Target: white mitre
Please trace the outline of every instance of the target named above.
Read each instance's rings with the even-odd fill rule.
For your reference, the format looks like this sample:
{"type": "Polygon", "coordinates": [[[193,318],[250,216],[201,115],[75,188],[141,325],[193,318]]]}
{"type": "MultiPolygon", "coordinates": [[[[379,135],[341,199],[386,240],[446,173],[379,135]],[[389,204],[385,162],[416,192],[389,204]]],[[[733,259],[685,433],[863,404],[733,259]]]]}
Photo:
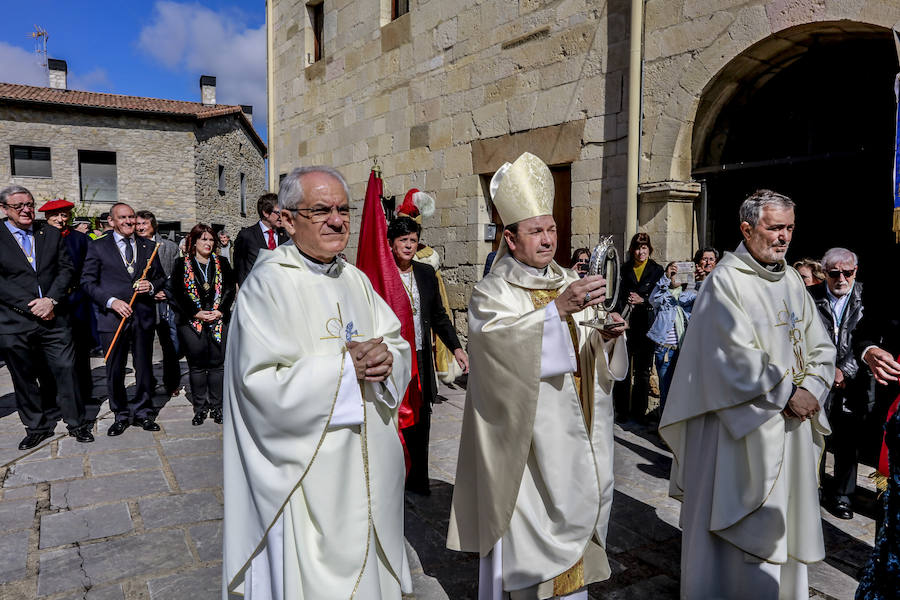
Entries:
{"type": "Polygon", "coordinates": [[[490,183],[490,191],[492,200],[498,211],[504,225],[510,225],[533,217],[553,214],[553,204],[555,189],[553,178],[549,168],[543,161],[533,154],[525,152],[513,163],[505,163],[497,170],[490,183]]]}

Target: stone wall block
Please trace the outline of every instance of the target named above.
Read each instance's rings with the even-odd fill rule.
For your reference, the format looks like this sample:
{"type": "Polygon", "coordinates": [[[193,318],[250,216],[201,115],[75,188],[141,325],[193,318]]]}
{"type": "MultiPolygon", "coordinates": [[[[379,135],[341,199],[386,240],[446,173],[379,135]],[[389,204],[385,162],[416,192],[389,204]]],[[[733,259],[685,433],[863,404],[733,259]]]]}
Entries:
{"type": "Polygon", "coordinates": [[[542,92],[538,96],[533,116],[532,127],[541,127],[560,124],[564,121],[568,120],[569,112],[578,89],[577,81],[542,92]]]}
{"type": "Polygon", "coordinates": [[[435,47],[439,50],[446,50],[453,46],[457,40],[457,18],[454,17],[439,24],[434,30],[434,41],[435,47]]]}
{"type": "Polygon", "coordinates": [[[766,4],[766,11],[768,15],[772,31],[779,31],[795,25],[823,20],[826,14],[825,0],[772,0],[766,4]]]}
{"type": "Polygon", "coordinates": [[[702,47],[704,41],[715,39],[724,32],[734,19],[730,13],[720,12],[711,15],[682,23],[648,35],[646,39],[644,56],[646,61],[652,61],[660,57],[671,56],[702,47]]]}
{"type": "Polygon", "coordinates": [[[472,174],[472,161],[471,150],[468,144],[463,144],[452,147],[445,150],[445,177],[451,178],[470,175],[472,174]]]}
{"type": "Polygon", "coordinates": [[[647,0],[645,4],[645,25],[646,31],[656,31],[676,24],[682,16],[682,8],[681,3],[671,0],[647,0]]]}
{"type": "Polygon", "coordinates": [[[455,142],[468,142],[478,137],[478,133],[473,120],[471,112],[464,112],[452,116],[452,137],[455,142]]]}
{"type": "Polygon", "coordinates": [[[472,114],[473,121],[479,138],[483,138],[499,136],[509,132],[509,121],[507,115],[506,103],[502,101],[498,101],[487,105],[475,110],[472,114]]]}
{"type": "Polygon", "coordinates": [[[537,103],[537,96],[533,94],[527,94],[514,97],[507,102],[507,106],[509,130],[512,133],[529,130],[533,127],[534,119],[534,113],[537,103]]]}
{"type": "Polygon", "coordinates": [[[747,6],[738,12],[735,20],[729,28],[728,33],[733,40],[743,43],[745,46],[749,46],[771,35],[772,31],[771,26],[765,7],[761,6],[747,6]]]}

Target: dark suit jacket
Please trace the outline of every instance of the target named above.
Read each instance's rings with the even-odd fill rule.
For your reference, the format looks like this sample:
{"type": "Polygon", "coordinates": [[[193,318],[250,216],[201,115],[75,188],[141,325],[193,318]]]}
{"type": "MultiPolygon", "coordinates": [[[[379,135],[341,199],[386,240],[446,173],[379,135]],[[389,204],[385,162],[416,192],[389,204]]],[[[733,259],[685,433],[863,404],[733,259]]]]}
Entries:
{"type": "MultiPolygon", "coordinates": [[[[106,307],[107,301],[113,296],[128,303],[134,291],[133,285],[140,277],[154,249],[155,242],[134,235],[137,251],[134,265],[135,271],[133,276],[128,273],[112,232],[95,240],[89,244],[82,276],[82,287],[97,307],[97,331],[102,332],[115,331],[118,327],[121,317],[114,311],[106,307]]],[[[137,326],[146,329],[152,329],[156,322],[156,304],[151,294],[138,294],[132,307],[134,312],[133,319],[137,326]]],[[[154,259],[146,276],[153,286],[154,292],[165,288],[166,277],[157,255],[154,259]]]]}
{"type": "Polygon", "coordinates": [[[413,260],[413,272],[420,298],[420,313],[413,318],[419,318],[422,326],[422,351],[426,372],[420,374],[423,401],[434,402],[437,394],[433,365],[432,340],[432,329],[442,341],[452,352],[461,347],[456,331],[444,307],[440,297],[437,278],[434,269],[430,266],[413,260]]]}
{"type": "Polygon", "coordinates": [[[617,302],[617,312],[621,313],[627,304],[629,293],[634,291],[644,299],[644,304],[634,305],[629,319],[630,333],[632,337],[639,335],[642,339],[653,323],[653,312],[649,302],[649,296],[658,282],[665,272],[662,266],[649,258],[645,266],[640,281],[636,280],[633,258],[622,264],[621,285],[617,302]]]}
{"type": "Polygon", "coordinates": [[[36,271],[27,260],[17,240],[4,223],[0,223],[0,334],[16,333],[31,330],[37,325],[53,327],[66,325],[66,321],[58,316],[50,321],[42,321],[32,315],[28,303],[42,295],[61,302],[65,300],[73,273],[73,265],[60,232],[49,224],[37,223],[32,225],[37,265],[36,271]]]}
{"type": "Polygon", "coordinates": [[[83,291],[80,286],[80,282],[88,245],[91,239],[86,235],[69,227],[63,238],[73,264],[74,271],[69,287],[70,292],[65,303],[65,312],[72,318],[86,323],[90,323],[92,306],[90,299],[83,291]]]}
{"type": "MultiPolygon", "coordinates": [[[[235,239],[233,252],[234,268],[238,285],[242,285],[256,261],[260,249],[268,247],[268,240],[263,234],[258,221],[252,225],[241,229],[235,239]]],[[[290,239],[283,230],[276,228],[276,244],[281,245],[290,239]]]]}

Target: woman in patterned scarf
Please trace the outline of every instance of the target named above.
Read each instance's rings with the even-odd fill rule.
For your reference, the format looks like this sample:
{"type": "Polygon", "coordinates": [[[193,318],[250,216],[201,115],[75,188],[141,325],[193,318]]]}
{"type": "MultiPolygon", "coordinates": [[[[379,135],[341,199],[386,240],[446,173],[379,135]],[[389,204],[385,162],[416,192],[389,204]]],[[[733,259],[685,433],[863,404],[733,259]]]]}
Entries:
{"type": "Polygon", "coordinates": [[[176,323],[180,344],[185,353],[189,367],[190,397],[194,407],[193,426],[202,425],[208,413],[216,423],[222,424],[223,368],[228,324],[236,290],[236,281],[228,259],[217,254],[218,239],[211,227],[204,224],[196,224],[187,237],[185,257],[175,263],[169,282],[169,294],[176,316],[176,323]]]}

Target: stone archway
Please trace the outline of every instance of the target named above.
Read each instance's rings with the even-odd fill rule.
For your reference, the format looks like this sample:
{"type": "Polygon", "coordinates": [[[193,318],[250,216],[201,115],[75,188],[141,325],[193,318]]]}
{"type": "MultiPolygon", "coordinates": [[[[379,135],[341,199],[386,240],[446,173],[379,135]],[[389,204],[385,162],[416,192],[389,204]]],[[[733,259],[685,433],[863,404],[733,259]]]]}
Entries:
{"type": "Polygon", "coordinates": [[[857,23],[805,23],[758,42],[727,65],[708,85],[699,100],[691,149],[693,179],[703,182],[705,206],[700,206],[700,237],[723,249],[731,249],[740,239],[735,218],[740,201],[755,189],[767,187],[790,195],[797,203],[798,228],[788,258],[793,261],[805,256],[820,257],[829,246],[847,246],[861,255],[861,272],[892,244],[890,198],[890,183],[893,111],[893,79],[897,69],[896,52],[888,29],[857,23]]]}

